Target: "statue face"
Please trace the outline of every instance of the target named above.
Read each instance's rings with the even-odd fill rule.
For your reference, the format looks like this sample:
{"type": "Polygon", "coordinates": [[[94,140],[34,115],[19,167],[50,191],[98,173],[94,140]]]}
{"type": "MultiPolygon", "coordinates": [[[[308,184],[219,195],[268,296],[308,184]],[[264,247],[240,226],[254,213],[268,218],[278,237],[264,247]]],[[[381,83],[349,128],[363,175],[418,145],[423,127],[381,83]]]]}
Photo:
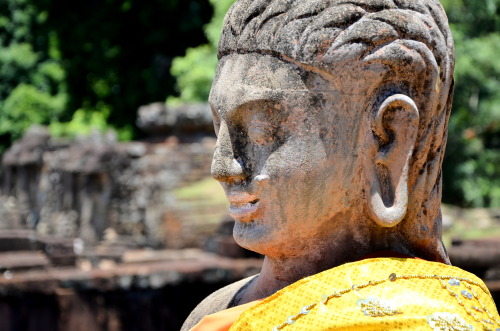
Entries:
{"type": "Polygon", "coordinates": [[[360,145],[358,137],[359,128],[362,124],[359,107],[348,92],[344,92],[291,64],[270,56],[255,54],[234,54],[223,57],[219,64],[209,100],[214,114],[215,129],[218,139],[212,166],[212,175],[222,184],[230,204],[230,214],[236,221],[234,232],[235,239],[241,246],[269,256],[297,256],[308,254],[325,239],[331,240],[332,236],[346,230],[343,223],[353,221],[351,206],[357,204],[360,210],[361,180],[358,149],[360,145]]]}

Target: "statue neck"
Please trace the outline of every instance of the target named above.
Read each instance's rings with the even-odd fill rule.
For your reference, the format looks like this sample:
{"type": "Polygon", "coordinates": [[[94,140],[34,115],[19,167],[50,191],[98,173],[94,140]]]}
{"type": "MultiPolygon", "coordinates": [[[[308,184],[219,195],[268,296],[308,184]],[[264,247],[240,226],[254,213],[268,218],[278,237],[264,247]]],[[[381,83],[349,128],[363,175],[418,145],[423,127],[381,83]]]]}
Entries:
{"type": "Polygon", "coordinates": [[[290,258],[275,258],[266,256],[264,260],[260,275],[245,290],[238,304],[242,304],[265,298],[303,278],[313,275],[349,262],[353,262],[361,259],[365,256],[370,253],[367,249],[360,247],[359,243],[352,243],[355,248],[345,244],[334,249],[326,249],[303,256],[290,258]]]}
{"type": "MultiPolygon", "coordinates": [[[[290,285],[301,279],[336,267],[349,262],[353,262],[367,258],[390,257],[406,258],[419,257],[418,254],[410,252],[411,256],[401,252],[389,250],[377,251],[369,250],[368,247],[359,247],[359,244],[353,244],[357,247],[348,247],[344,246],[339,250],[322,255],[319,259],[312,255],[293,258],[280,259],[265,257],[260,275],[249,285],[241,295],[238,305],[265,298],[290,285]]],[[[447,262],[433,257],[422,256],[422,258],[432,261],[447,262]]]]}

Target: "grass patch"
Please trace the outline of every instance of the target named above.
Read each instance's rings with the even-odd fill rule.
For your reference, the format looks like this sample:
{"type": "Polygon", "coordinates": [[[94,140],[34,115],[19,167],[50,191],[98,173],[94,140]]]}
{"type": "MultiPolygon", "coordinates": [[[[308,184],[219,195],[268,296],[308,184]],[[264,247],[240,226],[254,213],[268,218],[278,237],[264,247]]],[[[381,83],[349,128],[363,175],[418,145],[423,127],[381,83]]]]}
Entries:
{"type": "Polygon", "coordinates": [[[481,208],[476,208],[466,209],[444,204],[442,206],[443,217],[453,220],[451,226],[443,232],[443,240],[445,245],[449,246],[454,238],[465,240],[495,238],[500,236],[500,224],[497,219],[499,212],[498,210],[481,208]]]}
{"type": "Polygon", "coordinates": [[[221,204],[228,205],[228,203],[224,192],[220,184],[215,180],[209,177],[208,177],[201,180],[183,187],[177,189],[173,192],[175,197],[180,200],[191,200],[189,201],[197,200],[206,204],[210,204],[219,205],[221,204]]]}
{"type": "Polygon", "coordinates": [[[173,193],[177,201],[176,208],[177,211],[185,215],[195,224],[219,224],[227,214],[229,205],[224,192],[220,184],[211,177],[208,177],[201,180],[177,189],[173,193]]]}

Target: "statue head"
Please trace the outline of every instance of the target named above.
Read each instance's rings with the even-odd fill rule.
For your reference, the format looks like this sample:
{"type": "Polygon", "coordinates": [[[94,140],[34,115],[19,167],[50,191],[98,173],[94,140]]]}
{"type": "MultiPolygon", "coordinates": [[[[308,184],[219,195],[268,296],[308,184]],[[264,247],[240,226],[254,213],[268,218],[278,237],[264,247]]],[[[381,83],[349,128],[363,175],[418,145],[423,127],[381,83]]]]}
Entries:
{"type": "Polygon", "coordinates": [[[272,257],[289,257],[320,254],[326,249],[339,251],[357,258],[374,251],[388,249],[437,261],[448,261],[441,239],[441,166],[446,139],[446,130],[452,101],[454,56],[453,43],[446,16],[438,0],[238,0],[227,13],[219,46],[219,63],[209,99],[214,115],[214,122],[218,138],[212,166],[213,176],[222,183],[230,204],[230,214],[236,221],[234,235],[237,242],[244,247],[272,257]]]}

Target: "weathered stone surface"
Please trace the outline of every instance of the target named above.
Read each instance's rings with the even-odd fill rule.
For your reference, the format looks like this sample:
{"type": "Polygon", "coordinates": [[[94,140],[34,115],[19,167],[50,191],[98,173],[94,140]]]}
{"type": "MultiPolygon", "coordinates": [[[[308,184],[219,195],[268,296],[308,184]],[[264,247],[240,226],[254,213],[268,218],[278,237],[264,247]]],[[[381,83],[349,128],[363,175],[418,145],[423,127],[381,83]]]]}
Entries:
{"type": "MultiPolygon", "coordinates": [[[[14,256],[21,253],[21,257],[26,257],[28,260],[33,259],[33,261],[40,258],[37,252],[44,253],[43,259],[48,259],[48,263],[53,266],[74,266],[76,261],[74,242],[72,238],[62,238],[54,236],[48,236],[40,235],[36,232],[32,230],[24,230],[17,229],[13,230],[0,230],[0,254],[4,254],[4,258],[8,260],[10,255],[14,256]]],[[[2,264],[2,259],[0,259],[0,267],[2,264]]],[[[11,267],[6,267],[6,269],[11,269],[11,267]]],[[[34,267],[38,266],[35,263],[34,267]]]]}
{"type": "Polygon", "coordinates": [[[26,133],[23,140],[16,142],[3,156],[2,163],[7,166],[12,165],[21,166],[38,165],[42,162],[43,154],[48,148],[50,138],[50,134],[46,128],[39,126],[33,126],[26,133]]]}
{"type": "Polygon", "coordinates": [[[469,271],[473,272],[483,279],[487,272],[493,273],[495,268],[500,268],[500,238],[494,239],[470,240],[455,240],[449,250],[450,259],[453,264],[469,271]]]}
{"type": "MultiPolygon", "coordinates": [[[[137,245],[178,248],[189,247],[201,247],[207,228],[192,225],[189,215],[178,215],[179,225],[171,231],[177,231],[175,236],[168,236],[167,215],[177,215],[177,201],[172,191],[181,186],[207,177],[215,140],[202,132],[194,134],[189,131],[203,124],[192,124],[200,120],[196,114],[202,114],[206,106],[196,106],[194,110],[188,107],[185,117],[179,115],[176,123],[182,127],[177,133],[182,134],[186,143],[174,135],[155,142],[141,142],[119,143],[109,135],[96,135],[71,141],[60,141],[52,139],[43,128],[32,129],[4,155],[0,183],[0,229],[34,229],[39,235],[53,235],[64,238],[81,238],[88,247],[103,240],[133,243],[137,245]],[[112,235],[105,238],[105,232],[112,235]]],[[[208,224],[214,231],[217,225],[208,224]]]]}
{"type": "MultiPolygon", "coordinates": [[[[191,309],[206,295],[215,289],[255,273],[261,267],[262,259],[229,259],[195,250],[125,250],[116,264],[106,264],[78,263],[79,267],[56,267],[44,264],[36,266],[32,263],[29,269],[1,269],[4,255],[0,254],[0,330],[70,330],[74,331],[97,330],[119,331],[134,330],[178,330],[191,309]]],[[[40,260],[40,254],[31,252],[32,256],[24,255],[23,261],[18,261],[17,266],[36,256],[40,260]]]]}
{"type": "Polygon", "coordinates": [[[40,268],[47,267],[50,263],[49,259],[43,253],[39,252],[25,251],[17,252],[0,253],[0,272],[4,273],[10,271],[11,273],[19,270],[35,268],[40,268]]]}
{"type": "MultiPolygon", "coordinates": [[[[262,190],[261,195],[267,194],[266,188],[274,187],[276,191],[261,199],[261,210],[267,198],[284,211],[275,221],[265,220],[270,224],[280,224],[279,219],[297,218],[310,227],[323,212],[321,208],[343,211],[345,217],[356,220],[354,227],[345,231],[367,243],[373,234],[383,231],[386,238],[405,233],[413,234],[400,250],[411,251],[435,260],[446,261],[445,253],[435,234],[439,231],[440,167],[446,136],[446,125],[452,98],[452,77],[454,62],[453,43],[445,14],[438,1],[318,1],[310,2],[241,0],[234,4],[227,14],[219,47],[219,64],[210,97],[218,125],[219,140],[212,168],[214,176],[230,188],[258,197],[253,191],[262,190]],[[335,186],[321,186],[321,182],[336,182],[335,186]],[[311,209],[316,210],[316,215],[301,215],[311,209]],[[239,181],[249,184],[243,187],[231,184],[239,181]],[[315,201],[313,205],[299,205],[307,200],[315,201]],[[268,184],[257,184],[265,176],[268,184]],[[354,205],[366,207],[353,211],[354,205]],[[293,203],[295,207],[286,207],[286,203],[293,203]],[[300,180],[302,185],[293,185],[300,180]]],[[[267,239],[259,235],[258,243],[250,234],[260,232],[258,225],[250,229],[237,222],[236,235],[243,245],[272,254],[281,254],[284,246],[277,242],[291,232],[309,236],[311,231],[289,231],[281,225],[282,233],[267,239]],[[267,245],[280,245],[279,253],[260,246],[263,241],[267,245]]],[[[381,247],[402,244],[398,239],[383,243],[377,240],[381,247]]]]}
{"type": "MultiPolygon", "coordinates": [[[[356,0],[352,1],[334,0],[297,1],[279,0],[238,0],[226,14],[219,46],[219,62],[209,99],[214,115],[217,142],[211,169],[213,177],[221,182],[230,203],[230,214],[235,220],[234,237],[241,246],[265,255],[264,266],[256,281],[244,289],[237,305],[265,297],[302,278],[382,250],[390,250],[434,261],[450,263],[441,240],[441,164],[447,135],[446,130],[453,97],[454,46],[444,11],[438,0],[356,0]]],[[[188,330],[201,316],[191,318],[183,328],[188,330]]]]}
{"type": "Polygon", "coordinates": [[[149,105],[141,106],[138,110],[137,126],[147,133],[159,135],[167,135],[171,134],[180,135],[192,134],[201,135],[206,134],[213,135],[213,125],[211,111],[207,103],[181,105],[174,107],[170,106],[168,107],[163,103],[154,103],[149,105]]]}
{"type": "MultiPolygon", "coordinates": [[[[212,283],[234,281],[255,274],[262,264],[262,259],[233,259],[222,257],[199,250],[184,250],[157,251],[153,253],[141,251],[128,251],[123,253],[121,262],[109,267],[100,265],[87,267],[87,264],[81,264],[82,267],[50,267],[44,264],[44,268],[33,267],[29,270],[10,270],[8,277],[0,275],[0,290],[3,294],[12,292],[27,291],[54,294],[60,288],[65,288],[106,291],[117,290],[126,290],[132,288],[158,288],[168,285],[173,285],[188,281],[206,283],[212,283]]],[[[33,254],[30,258],[41,257],[37,254],[33,254]]]]}

